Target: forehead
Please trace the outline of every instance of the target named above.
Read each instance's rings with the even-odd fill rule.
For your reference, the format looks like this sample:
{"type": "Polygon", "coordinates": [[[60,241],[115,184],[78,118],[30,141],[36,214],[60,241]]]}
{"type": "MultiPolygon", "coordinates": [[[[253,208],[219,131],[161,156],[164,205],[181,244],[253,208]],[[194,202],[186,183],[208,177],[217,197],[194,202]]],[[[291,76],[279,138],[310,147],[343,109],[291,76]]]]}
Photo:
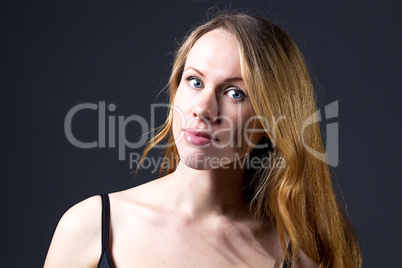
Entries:
{"type": "Polygon", "coordinates": [[[227,76],[241,76],[241,71],[239,49],[235,37],[226,31],[221,29],[216,29],[205,34],[197,40],[187,56],[185,68],[192,67],[206,71],[212,71],[216,74],[219,74],[227,76]]]}

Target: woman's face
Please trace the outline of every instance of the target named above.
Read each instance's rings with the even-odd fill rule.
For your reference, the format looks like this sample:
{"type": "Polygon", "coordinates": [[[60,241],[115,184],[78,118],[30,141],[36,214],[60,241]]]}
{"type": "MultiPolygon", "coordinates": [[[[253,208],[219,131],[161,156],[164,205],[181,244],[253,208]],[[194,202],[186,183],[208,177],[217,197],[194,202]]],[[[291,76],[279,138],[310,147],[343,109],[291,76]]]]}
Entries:
{"type": "Polygon", "coordinates": [[[182,77],[174,99],[173,130],[176,145],[181,159],[187,166],[198,169],[209,169],[227,166],[231,163],[244,157],[246,153],[251,151],[262,137],[262,130],[259,121],[255,118],[255,114],[242,78],[238,46],[235,37],[220,28],[204,34],[193,46],[187,57],[182,77]]]}

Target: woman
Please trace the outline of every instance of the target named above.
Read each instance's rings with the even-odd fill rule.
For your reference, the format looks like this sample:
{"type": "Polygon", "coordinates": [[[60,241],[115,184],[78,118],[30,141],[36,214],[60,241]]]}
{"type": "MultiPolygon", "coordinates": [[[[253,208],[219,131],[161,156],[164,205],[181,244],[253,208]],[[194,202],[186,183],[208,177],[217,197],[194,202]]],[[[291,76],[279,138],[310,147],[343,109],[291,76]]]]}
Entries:
{"type": "Polygon", "coordinates": [[[294,42],[281,29],[264,19],[244,14],[225,13],[196,28],[187,38],[177,52],[170,80],[170,114],[156,137],[149,142],[142,158],[156,145],[167,140],[166,158],[160,170],[167,173],[159,179],[128,190],[110,194],[110,210],[108,207],[107,196],[103,196],[103,210],[100,196],[92,197],[72,207],[61,219],[54,235],[44,267],[165,267],[282,267],[361,267],[361,255],[358,241],[348,220],[336,199],[331,183],[328,165],[306,151],[304,143],[318,152],[324,151],[318,124],[312,124],[302,132],[303,124],[316,110],[312,86],[304,61],[294,42]],[[108,215],[110,211],[110,228],[108,215]]]}

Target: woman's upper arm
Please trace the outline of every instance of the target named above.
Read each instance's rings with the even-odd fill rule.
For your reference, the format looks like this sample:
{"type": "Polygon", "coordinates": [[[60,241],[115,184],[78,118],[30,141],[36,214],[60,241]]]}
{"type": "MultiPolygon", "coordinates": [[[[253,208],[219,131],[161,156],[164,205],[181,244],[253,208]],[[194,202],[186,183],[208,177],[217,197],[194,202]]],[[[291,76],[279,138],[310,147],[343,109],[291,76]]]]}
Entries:
{"type": "Polygon", "coordinates": [[[44,267],[49,268],[56,267],[60,268],[65,267],[95,267],[101,255],[101,200],[99,196],[93,196],[73,206],[63,215],[58,224],[55,232],[46,258],[44,267]]]}

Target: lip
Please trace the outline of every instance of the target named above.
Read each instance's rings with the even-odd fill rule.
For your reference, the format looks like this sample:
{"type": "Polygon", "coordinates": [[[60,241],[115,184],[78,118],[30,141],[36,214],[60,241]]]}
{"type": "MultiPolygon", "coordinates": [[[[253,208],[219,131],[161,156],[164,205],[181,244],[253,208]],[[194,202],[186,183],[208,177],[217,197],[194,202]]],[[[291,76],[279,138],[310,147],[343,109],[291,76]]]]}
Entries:
{"type": "Polygon", "coordinates": [[[184,129],[184,136],[187,141],[192,144],[197,145],[204,145],[211,144],[213,140],[210,134],[207,133],[196,129],[192,129],[188,128],[190,129],[184,129]]]}

